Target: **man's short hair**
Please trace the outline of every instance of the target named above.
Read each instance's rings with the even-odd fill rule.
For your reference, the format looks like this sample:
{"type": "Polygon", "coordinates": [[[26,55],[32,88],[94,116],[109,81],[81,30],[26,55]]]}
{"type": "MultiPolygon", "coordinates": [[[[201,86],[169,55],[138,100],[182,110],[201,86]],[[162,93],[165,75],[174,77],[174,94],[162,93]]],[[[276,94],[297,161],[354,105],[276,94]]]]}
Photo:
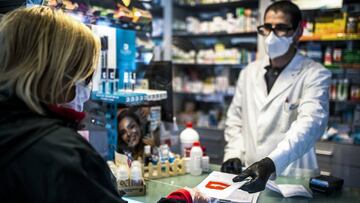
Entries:
{"type": "Polygon", "coordinates": [[[280,1],[278,1],[270,5],[265,11],[264,20],[265,20],[266,15],[270,10],[273,11],[277,12],[280,11],[289,16],[290,16],[291,19],[290,20],[295,30],[299,25],[302,19],[302,15],[301,11],[298,6],[290,1],[284,0],[280,1]]]}

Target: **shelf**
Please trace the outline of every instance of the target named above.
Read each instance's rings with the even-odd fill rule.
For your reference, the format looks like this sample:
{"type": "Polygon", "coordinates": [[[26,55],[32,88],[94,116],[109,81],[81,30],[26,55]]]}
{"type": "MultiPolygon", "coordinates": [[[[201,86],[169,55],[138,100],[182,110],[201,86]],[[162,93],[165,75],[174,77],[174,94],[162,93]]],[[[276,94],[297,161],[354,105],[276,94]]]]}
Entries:
{"type": "Polygon", "coordinates": [[[151,38],[154,40],[162,40],[163,38],[163,36],[152,36],[151,38]]]}
{"type": "Polygon", "coordinates": [[[173,37],[182,38],[225,38],[242,37],[257,37],[257,32],[245,32],[243,33],[220,33],[204,34],[200,34],[182,33],[175,33],[174,32],[173,37]]]}
{"type": "Polygon", "coordinates": [[[360,64],[334,64],[335,65],[325,66],[325,67],[330,69],[331,70],[339,71],[342,70],[340,71],[353,70],[359,70],[360,72],[360,64]]]}
{"type": "Polygon", "coordinates": [[[348,105],[360,105],[360,101],[350,100],[343,101],[335,100],[330,100],[331,103],[340,103],[348,105]]]}
{"type": "Polygon", "coordinates": [[[191,67],[204,68],[221,67],[228,67],[236,69],[242,69],[247,66],[245,65],[247,64],[198,64],[192,63],[194,64],[190,63],[174,63],[174,66],[183,67],[191,67]]]}
{"type": "MultiPolygon", "coordinates": [[[[200,126],[194,126],[192,127],[196,130],[206,131],[208,130],[220,133],[223,133],[225,129],[221,128],[213,127],[208,126],[210,127],[200,126]]],[[[181,123],[177,123],[180,130],[181,129],[185,129],[187,127],[181,123]]]]}
{"type": "Polygon", "coordinates": [[[223,103],[226,101],[225,98],[231,98],[235,95],[232,94],[224,93],[215,93],[211,94],[207,93],[196,93],[186,92],[182,92],[176,91],[178,92],[172,92],[176,95],[182,95],[191,96],[195,101],[207,103],[223,103]]]}
{"type": "Polygon", "coordinates": [[[199,12],[200,11],[206,11],[213,10],[211,11],[223,10],[224,8],[231,9],[235,9],[239,7],[253,8],[257,8],[259,3],[258,0],[237,0],[239,1],[234,1],[221,3],[201,4],[187,5],[179,4],[175,4],[176,7],[181,8],[185,10],[190,10],[199,12]]]}
{"type": "Polygon", "coordinates": [[[360,40],[360,34],[353,34],[339,33],[337,34],[320,35],[306,36],[302,36],[300,39],[300,41],[304,42],[309,41],[339,41],[356,40],[360,40]]]}
{"type": "Polygon", "coordinates": [[[97,101],[101,101],[109,103],[120,104],[128,106],[134,106],[146,104],[150,102],[157,102],[162,100],[167,99],[167,93],[166,91],[154,90],[136,90],[134,91],[120,91],[115,94],[105,94],[98,92],[92,92],[91,99],[97,101]]]}

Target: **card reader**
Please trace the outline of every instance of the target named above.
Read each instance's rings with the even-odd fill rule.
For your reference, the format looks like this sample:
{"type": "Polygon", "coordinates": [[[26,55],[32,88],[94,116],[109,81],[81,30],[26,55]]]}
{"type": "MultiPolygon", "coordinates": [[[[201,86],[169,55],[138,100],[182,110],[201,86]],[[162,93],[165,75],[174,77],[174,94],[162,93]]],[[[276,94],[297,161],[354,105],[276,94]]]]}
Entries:
{"type": "Polygon", "coordinates": [[[331,176],[327,176],[321,175],[316,177],[310,178],[309,186],[312,191],[314,192],[318,192],[327,194],[331,194],[331,193],[342,189],[342,188],[344,181],[343,179],[338,178],[331,176]]]}

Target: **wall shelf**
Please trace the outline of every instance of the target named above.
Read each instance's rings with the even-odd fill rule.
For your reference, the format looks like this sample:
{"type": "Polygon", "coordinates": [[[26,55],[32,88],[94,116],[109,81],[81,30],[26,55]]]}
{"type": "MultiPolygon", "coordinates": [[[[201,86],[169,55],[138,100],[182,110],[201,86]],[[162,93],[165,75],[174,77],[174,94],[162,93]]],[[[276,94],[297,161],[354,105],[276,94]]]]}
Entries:
{"type": "Polygon", "coordinates": [[[92,100],[96,101],[100,101],[108,103],[117,104],[128,106],[137,106],[147,104],[150,102],[157,102],[163,100],[167,98],[167,93],[166,91],[154,90],[136,90],[134,91],[124,91],[118,92],[115,94],[104,94],[96,91],[92,93],[91,98],[92,100]]]}
{"type": "Polygon", "coordinates": [[[216,64],[204,64],[188,63],[176,63],[173,65],[179,67],[183,68],[188,67],[205,68],[222,67],[227,67],[235,69],[243,69],[245,66],[246,68],[246,64],[220,64],[222,63],[216,64]]]}
{"type": "Polygon", "coordinates": [[[184,4],[175,4],[177,3],[173,4],[178,8],[194,11],[198,12],[201,11],[201,12],[206,11],[213,10],[217,11],[220,9],[224,8],[231,9],[235,9],[239,7],[253,8],[257,8],[259,3],[258,0],[240,0],[236,1],[232,1],[221,3],[201,4],[188,5],[184,4]]]}
{"type": "Polygon", "coordinates": [[[359,70],[360,72],[360,64],[333,64],[335,65],[325,66],[325,67],[330,69],[331,70],[345,70],[343,71],[348,70],[359,70]]]}
{"type": "Polygon", "coordinates": [[[201,34],[183,33],[175,33],[174,32],[173,37],[182,38],[225,38],[242,37],[257,37],[257,32],[245,32],[241,33],[221,33],[201,34]]]}
{"type": "Polygon", "coordinates": [[[356,40],[360,40],[360,33],[356,34],[338,33],[336,34],[319,35],[307,36],[302,36],[300,39],[300,41],[304,42],[309,41],[343,41],[356,40]]]}
{"type": "Polygon", "coordinates": [[[331,103],[339,103],[349,105],[360,105],[360,101],[352,100],[341,101],[337,100],[330,100],[331,103]]]}

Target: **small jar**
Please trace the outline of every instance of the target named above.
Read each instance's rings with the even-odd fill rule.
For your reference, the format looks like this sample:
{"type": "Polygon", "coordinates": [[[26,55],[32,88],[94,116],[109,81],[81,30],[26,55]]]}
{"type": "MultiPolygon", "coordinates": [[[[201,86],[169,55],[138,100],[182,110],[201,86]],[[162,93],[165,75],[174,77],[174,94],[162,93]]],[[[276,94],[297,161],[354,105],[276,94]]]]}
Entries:
{"type": "Polygon", "coordinates": [[[348,20],[346,28],[346,32],[349,33],[356,33],[357,31],[357,18],[353,17],[349,17],[348,20]]]}

